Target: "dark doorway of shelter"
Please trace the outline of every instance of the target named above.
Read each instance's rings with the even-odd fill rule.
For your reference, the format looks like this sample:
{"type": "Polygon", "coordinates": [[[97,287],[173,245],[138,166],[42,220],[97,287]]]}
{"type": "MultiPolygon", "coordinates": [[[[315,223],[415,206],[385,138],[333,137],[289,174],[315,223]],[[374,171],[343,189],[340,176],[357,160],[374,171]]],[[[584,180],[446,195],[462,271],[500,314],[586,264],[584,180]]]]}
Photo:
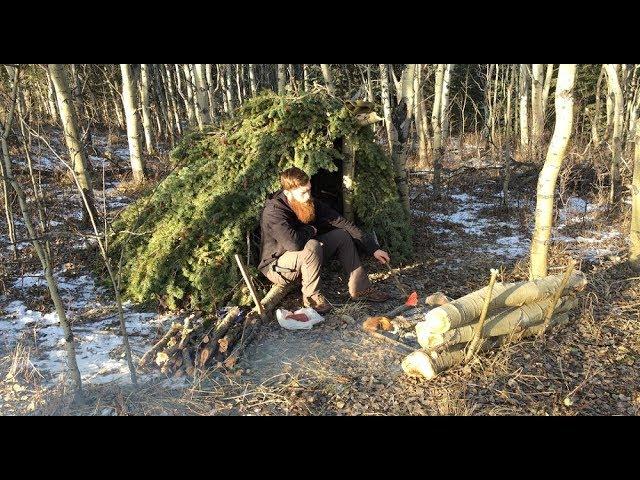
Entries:
{"type": "MultiPolygon", "coordinates": [[[[338,167],[336,171],[330,172],[324,169],[319,170],[311,179],[312,187],[312,193],[313,197],[324,202],[341,214],[343,213],[342,177],[343,169],[343,162],[339,159],[334,159],[334,164],[338,167]]],[[[340,139],[333,143],[336,150],[341,151],[343,142],[340,139]]]]}

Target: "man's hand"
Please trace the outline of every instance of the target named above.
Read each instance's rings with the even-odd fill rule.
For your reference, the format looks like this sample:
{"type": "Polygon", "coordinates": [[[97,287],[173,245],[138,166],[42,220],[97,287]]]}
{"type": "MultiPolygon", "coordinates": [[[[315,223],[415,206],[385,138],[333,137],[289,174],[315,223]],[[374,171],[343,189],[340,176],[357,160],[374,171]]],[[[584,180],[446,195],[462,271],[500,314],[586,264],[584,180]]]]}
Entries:
{"type": "Polygon", "coordinates": [[[388,253],[380,249],[379,249],[375,251],[373,255],[379,262],[383,264],[391,262],[390,261],[390,257],[388,253]]]}

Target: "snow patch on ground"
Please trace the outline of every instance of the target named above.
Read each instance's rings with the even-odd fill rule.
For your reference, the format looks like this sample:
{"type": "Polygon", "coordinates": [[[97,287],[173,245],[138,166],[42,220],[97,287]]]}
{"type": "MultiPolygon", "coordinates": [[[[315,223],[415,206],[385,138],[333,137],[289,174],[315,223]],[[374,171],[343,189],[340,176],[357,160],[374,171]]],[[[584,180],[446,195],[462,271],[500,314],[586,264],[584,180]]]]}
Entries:
{"type": "MultiPolygon", "coordinates": [[[[496,205],[470,193],[457,193],[449,197],[457,209],[452,213],[431,213],[415,208],[411,210],[412,216],[420,218],[429,218],[437,223],[431,227],[431,232],[441,235],[440,241],[454,241],[456,234],[444,225],[448,224],[455,224],[460,226],[466,235],[474,236],[480,242],[473,247],[482,252],[509,260],[525,258],[529,255],[533,225],[529,225],[530,235],[523,235],[516,220],[502,221],[491,214],[496,205]],[[493,231],[506,232],[496,237],[493,231]],[[484,239],[491,244],[481,245],[484,239]]],[[[622,233],[617,226],[602,226],[600,230],[585,229],[578,235],[568,235],[564,233],[568,226],[577,226],[587,220],[593,221],[604,210],[604,206],[593,204],[580,197],[569,197],[562,208],[558,210],[557,221],[552,233],[552,241],[565,243],[568,249],[577,258],[593,261],[620,253],[615,246],[626,233],[622,233]]],[[[530,207],[535,210],[535,203],[530,207]]]]}
{"type": "MultiPolygon", "coordinates": [[[[90,322],[83,318],[83,313],[93,309],[113,306],[113,302],[104,300],[104,288],[97,286],[91,275],[83,275],[73,278],[65,278],[61,269],[55,273],[67,313],[68,320],[72,322],[78,365],[84,382],[98,384],[113,382],[130,383],[128,366],[124,354],[118,317],[113,308],[107,311],[113,312],[90,322]]],[[[67,377],[67,356],[63,332],[56,310],[45,313],[31,310],[20,300],[14,300],[3,308],[0,314],[0,332],[2,347],[11,348],[24,337],[35,340],[35,349],[31,357],[32,364],[52,385],[67,377]]],[[[135,312],[131,303],[126,303],[123,307],[134,363],[153,345],[164,326],[176,318],[172,314],[160,315],[150,312],[135,312]]],[[[13,287],[23,289],[46,285],[41,271],[20,278],[13,283],[13,287]]]]}

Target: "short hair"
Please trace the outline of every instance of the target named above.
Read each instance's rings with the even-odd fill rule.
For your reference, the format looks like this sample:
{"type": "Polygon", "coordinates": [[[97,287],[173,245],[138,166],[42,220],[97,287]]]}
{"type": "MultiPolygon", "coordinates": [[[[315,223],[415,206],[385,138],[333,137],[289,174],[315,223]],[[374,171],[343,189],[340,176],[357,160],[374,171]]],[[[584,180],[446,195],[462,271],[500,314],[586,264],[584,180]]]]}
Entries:
{"type": "Polygon", "coordinates": [[[310,177],[302,170],[296,167],[292,167],[283,171],[280,176],[280,181],[282,189],[287,190],[292,190],[308,184],[310,181],[310,177]]]}

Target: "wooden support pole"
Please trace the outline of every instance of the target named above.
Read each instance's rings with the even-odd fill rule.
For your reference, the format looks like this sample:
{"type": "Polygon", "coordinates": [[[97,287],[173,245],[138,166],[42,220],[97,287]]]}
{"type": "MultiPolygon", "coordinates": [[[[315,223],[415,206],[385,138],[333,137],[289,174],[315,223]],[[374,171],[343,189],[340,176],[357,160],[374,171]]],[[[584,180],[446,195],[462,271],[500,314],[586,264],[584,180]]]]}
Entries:
{"type": "Polygon", "coordinates": [[[493,289],[498,273],[498,269],[491,269],[491,276],[484,302],[483,307],[479,321],[475,328],[473,337],[470,343],[467,351],[465,355],[465,360],[466,362],[470,361],[473,356],[476,352],[482,338],[482,332],[487,315],[490,302],[492,297],[493,289]]]}
{"type": "Polygon", "coordinates": [[[259,294],[255,288],[244,263],[238,254],[235,254],[235,258],[243,277],[246,284],[249,290],[256,307],[260,316],[264,316],[265,312],[264,308],[261,302],[259,294]]]}
{"type": "Polygon", "coordinates": [[[546,312],[542,326],[539,336],[543,335],[546,330],[553,315],[556,307],[556,305],[567,285],[576,264],[576,260],[572,259],[566,269],[560,285],[554,294],[553,299],[546,312]]]}

